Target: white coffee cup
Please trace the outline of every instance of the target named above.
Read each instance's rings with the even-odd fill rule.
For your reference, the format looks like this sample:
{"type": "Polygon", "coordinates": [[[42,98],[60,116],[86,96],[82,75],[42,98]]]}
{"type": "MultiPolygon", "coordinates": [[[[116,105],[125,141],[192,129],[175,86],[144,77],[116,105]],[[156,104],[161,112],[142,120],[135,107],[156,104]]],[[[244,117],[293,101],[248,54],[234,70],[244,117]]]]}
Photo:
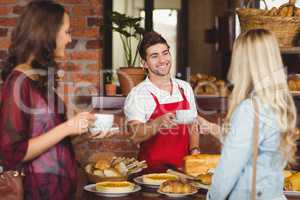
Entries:
{"type": "Polygon", "coordinates": [[[179,124],[189,124],[193,123],[193,122],[195,119],[196,118],[195,113],[194,111],[189,109],[184,109],[186,110],[176,110],[176,117],[175,122],[179,124]]]}
{"type": "Polygon", "coordinates": [[[89,128],[89,131],[93,134],[95,134],[101,132],[106,132],[110,130],[112,128],[114,120],[114,115],[112,114],[94,114],[96,118],[96,119],[92,127],[89,128]]]}

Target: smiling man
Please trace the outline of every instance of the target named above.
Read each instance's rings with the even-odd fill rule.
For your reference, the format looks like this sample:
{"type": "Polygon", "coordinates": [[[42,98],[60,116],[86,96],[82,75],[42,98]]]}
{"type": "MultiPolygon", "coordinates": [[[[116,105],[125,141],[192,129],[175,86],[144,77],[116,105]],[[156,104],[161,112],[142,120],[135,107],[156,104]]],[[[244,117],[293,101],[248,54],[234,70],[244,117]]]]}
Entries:
{"type": "Polygon", "coordinates": [[[178,168],[182,166],[183,157],[190,153],[198,153],[199,139],[197,134],[189,134],[188,125],[174,123],[175,115],[176,110],[192,110],[193,117],[197,117],[197,113],[193,91],[191,87],[187,82],[171,77],[170,70],[172,66],[169,46],[165,39],[159,34],[155,32],[146,32],[139,47],[139,53],[141,57],[141,64],[148,73],[147,78],[140,84],[133,88],[126,99],[124,111],[127,119],[130,132],[131,132],[133,141],[140,144],[139,160],[147,160],[148,168],[148,172],[163,172],[168,168],[178,168]]]}

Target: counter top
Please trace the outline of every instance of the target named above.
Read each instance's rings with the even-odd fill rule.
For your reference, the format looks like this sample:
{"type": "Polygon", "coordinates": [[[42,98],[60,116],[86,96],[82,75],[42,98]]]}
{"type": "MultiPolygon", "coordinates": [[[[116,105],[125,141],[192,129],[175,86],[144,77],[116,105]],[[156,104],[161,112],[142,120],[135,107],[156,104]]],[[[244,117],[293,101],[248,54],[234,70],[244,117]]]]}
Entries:
{"type": "MultiPolygon", "coordinates": [[[[191,196],[180,198],[171,198],[164,195],[161,195],[154,191],[156,190],[152,189],[147,189],[143,188],[141,191],[131,194],[127,196],[121,197],[115,198],[117,197],[111,198],[113,197],[101,197],[89,192],[84,192],[82,200],[104,200],[108,199],[125,200],[161,200],[180,199],[199,200],[205,200],[206,196],[206,191],[204,190],[199,190],[197,194],[191,196]]],[[[287,196],[287,199],[290,200],[300,200],[300,195],[299,197],[287,196]]]]}
{"type": "MultiPolygon", "coordinates": [[[[158,193],[153,189],[147,189],[143,188],[141,191],[131,194],[127,196],[121,197],[115,198],[117,197],[111,198],[113,197],[101,197],[89,192],[84,192],[83,196],[84,196],[83,200],[102,200],[107,199],[126,200],[163,200],[168,199],[170,200],[170,197],[165,196],[158,193]]],[[[181,199],[200,200],[205,200],[205,197],[206,191],[199,190],[199,191],[197,194],[190,196],[182,198],[171,198],[174,199],[181,199]]]]}

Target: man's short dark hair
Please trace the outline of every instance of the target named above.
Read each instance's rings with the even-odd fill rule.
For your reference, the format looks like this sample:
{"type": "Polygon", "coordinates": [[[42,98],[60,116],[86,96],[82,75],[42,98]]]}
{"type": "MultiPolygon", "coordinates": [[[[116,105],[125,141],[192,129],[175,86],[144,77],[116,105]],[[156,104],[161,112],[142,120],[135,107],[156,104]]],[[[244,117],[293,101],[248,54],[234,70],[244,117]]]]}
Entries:
{"type": "Polygon", "coordinates": [[[156,32],[152,31],[154,32],[145,32],[143,36],[143,38],[139,46],[139,51],[140,57],[144,60],[146,60],[146,50],[151,46],[158,44],[165,44],[169,49],[169,46],[167,42],[161,35],[156,32]]]}

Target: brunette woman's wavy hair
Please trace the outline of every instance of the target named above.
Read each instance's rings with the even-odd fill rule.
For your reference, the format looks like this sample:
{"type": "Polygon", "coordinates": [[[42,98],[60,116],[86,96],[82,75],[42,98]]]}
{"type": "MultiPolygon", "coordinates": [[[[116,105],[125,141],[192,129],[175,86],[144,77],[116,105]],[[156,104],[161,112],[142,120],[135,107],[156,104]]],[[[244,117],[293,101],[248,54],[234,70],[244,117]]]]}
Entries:
{"type": "Polygon", "coordinates": [[[11,36],[11,44],[8,51],[8,57],[4,64],[2,75],[3,82],[7,78],[14,68],[19,64],[27,62],[32,55],[33,59],[30,64],[34,70],[43,70],[43,75],[39,75],[35,85],[43,93],[47,91],[48,85],[48,75],[53,72],[54,84],[54,88],[56,85],[56,79],[55,72],[57,68],[57,64],[55,61],[55,54],[57,34],[62,24],[65,11],[63,6],[52,1],[31,1],[24,9],[11,36]]]}

